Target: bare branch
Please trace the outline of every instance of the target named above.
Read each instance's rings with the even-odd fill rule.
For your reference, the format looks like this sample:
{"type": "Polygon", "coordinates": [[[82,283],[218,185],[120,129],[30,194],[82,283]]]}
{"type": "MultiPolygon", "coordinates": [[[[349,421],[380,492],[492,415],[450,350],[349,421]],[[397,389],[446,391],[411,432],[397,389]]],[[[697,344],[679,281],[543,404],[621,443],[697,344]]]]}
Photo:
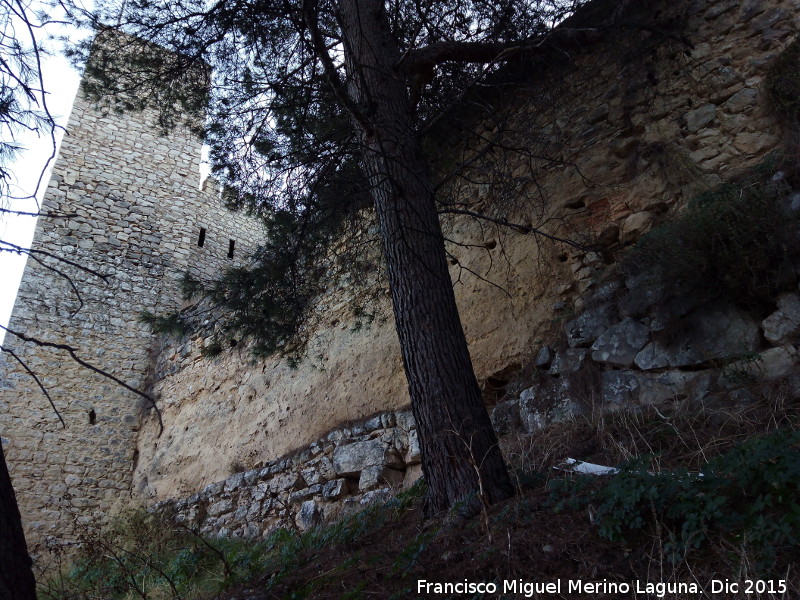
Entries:
{"type": "Polygon", "coordinates": [[[0,351],[8,354],[16,360],[34,380],[47,399],[63,427],[66,428],[65,422],[55,405],[53,400],[47,390],[38,377],[18,355],[11,349],[0,345],[0,351]]]}
{"type": "Polygon", "coordinates": [[[129,385],[110,373],[84,360],[77,355],[77,350],[70,345],[43,341],[25,334],[0,325],[0,329],[13,335],[24,342],[29,342],[39,347],[43,347],[50,348],[67,352],[72,360],[81,366],[108,379],[127,390],[145,399],[155,411],[157,415],[159,423],[159,437],[163,432],[163,426],[162,415],[160,410],[151,396],[129,385]]]}
{"type": "Polygon", "coordinates": [[[533,233],[551,240],[563,243],[575,248],[585,251],[590,251],[592,248],[578,243],[574,241],[544,232],[541,228],[509,222],[505,219],[495,218],[468,210],[462,209],[449,208],[439,210],[437,214],[452,214],[465,215],[477,219],[483,220],[513,229],[518,232],[524,234],[528,234],[533,233]]]}
{"type": "Polygon", "coordinates": [[[405,74],[423,74],[431,71],[434,66],[446,62],[479,63],[494,63],[507,61],[525,55],[547,54],[555,50],[563,51],[580,48],[598,41],[603,38],[601,32],[596,28],[579,29],[564,28],[554,30],[536,38],[521,41],[507,42],[478,42],[447,40],[406,52],[397,68],[405,74]]]}

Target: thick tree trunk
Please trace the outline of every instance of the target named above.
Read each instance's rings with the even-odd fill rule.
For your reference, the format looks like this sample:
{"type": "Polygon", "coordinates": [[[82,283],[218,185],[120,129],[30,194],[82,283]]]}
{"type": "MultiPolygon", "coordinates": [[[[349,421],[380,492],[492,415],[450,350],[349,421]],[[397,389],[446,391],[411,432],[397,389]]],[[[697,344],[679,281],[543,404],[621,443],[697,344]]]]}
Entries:
{"type": "Polygon", "coordinates": [[[32,562],[28,554],[21,519],[1,443],[0,444],[0,597],[4,600],[36,600],[35,582],[32,570],[32,562]]]}
{"type": "Polygon", "coordinates": [[[349,95],[357,113],[353,119],[360,131],[364,154],[364,167],[370,177],[384,249],[398,335],[421,447],[423,472],[430,489],[425,509],[429,515],[448,509],[456,502],[476,492],[488,504],[511,496],[514,491],[475,377],[457,309],[427,166],[413,122],[406,84],[396,71],[400,56],[396,42],[391,35],[382,0],[339,0],[348,72],[349,95]]]}

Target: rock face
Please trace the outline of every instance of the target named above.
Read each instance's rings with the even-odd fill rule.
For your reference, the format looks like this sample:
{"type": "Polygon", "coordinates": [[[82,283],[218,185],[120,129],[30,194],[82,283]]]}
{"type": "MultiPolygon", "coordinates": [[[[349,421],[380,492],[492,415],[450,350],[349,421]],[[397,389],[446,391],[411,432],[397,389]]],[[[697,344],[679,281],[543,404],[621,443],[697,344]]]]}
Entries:
{"type": "Polygon", "coordinates": [[[796,293],[785,293],[780,296],[777,302],[778,310],[764,320],[762,324],[764,331],[764,337],[775,345],[793,342],[800,340],[800,296],[796,293]]]}
{"type": "Polygon", "coordinates": [[[650,330],[642,324],[630,318],[626,318],[618,324],[605,331],[594,343],[591,348],[593,361],[620,367],[627,367],[632,365],[637,354],[647,342],[650,336],[650,330]]]}
{"type": "Polygon", "coordinates": [[[729,307],[715,307],[702,308],[689,315],[685,320],[684,334],[676,337],[674,341],[653,341],[643,348],[636,356],[634,362],[640,369],[647,370],[668,367],[683,367],[701,364],[720,359],[728,359],[754,351],[758,347],[760,334],[758,323],[745,312],[729,307]]]}

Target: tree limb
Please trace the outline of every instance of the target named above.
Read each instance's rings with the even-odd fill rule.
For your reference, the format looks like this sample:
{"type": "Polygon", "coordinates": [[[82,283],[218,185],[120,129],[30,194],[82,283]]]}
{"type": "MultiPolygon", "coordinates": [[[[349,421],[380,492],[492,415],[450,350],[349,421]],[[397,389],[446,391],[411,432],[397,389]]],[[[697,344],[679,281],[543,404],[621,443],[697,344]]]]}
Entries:
{"type": "Polygon", "coordinates": [[[100,368],[84,360],[78,356],[75,348],[69,345],[44,341],[24,334],[0,325],[0,329],[15,336],[22,341],[32,343],[36,346],[50,348],[67,352],[73,361],[81,366],[110,380],[127,390],[147,400],[149,404],[155,411],[157,415],[159,423],[159,437],[163,432],[163,426],[162,415],[160,410],[151,396],[127,384],[115,376],[100,368]]]}
{"type": "Polygon", "coordinates": [[[505,61],[524,55],[545,54],[555,50],[576,49],[603,39],[601,32],[594,28],[579,29],[565,28],[554,30],[543,35],[526,40],[510,42],[474,42],[446,40],[407,52],[397,66],[398,70],[407,75],[427,73],[437,65],[446,62],[492,63],[505,61]]]}
{"type": "Polygon", "coordinates": [[[47,399],[60,421],[63,428],[67,428],[65,422],[55,405],[50,395],[38,377],[18,355],[12,350],[1,345],[0,346],[0,351],[8,354],[16,360],[34,380],[47,399]]]}
{"type": "Polygon", "coordinates": [[[495,218],[468,210],[462,209],[448,208],[448,209],[439,209],[438,214],[453,214],[464,215],[494,223],[503,226],[511,228],[520,233],[526,234],[533,233],[554,241],[560,242],[581,250],[588,251],[593,249],[571,240],[546,233],[539,228],[522,224],[512,223],[504,219],[495,218]]]}

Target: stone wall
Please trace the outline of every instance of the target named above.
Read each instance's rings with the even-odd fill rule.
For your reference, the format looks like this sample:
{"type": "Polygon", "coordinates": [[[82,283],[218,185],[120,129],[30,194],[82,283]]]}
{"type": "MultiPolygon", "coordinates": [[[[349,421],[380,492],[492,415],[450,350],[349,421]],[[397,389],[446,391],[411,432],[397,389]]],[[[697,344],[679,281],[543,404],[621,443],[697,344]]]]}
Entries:
{"type": "MultiPolygon", "coordinates": [[[[761,162],[769,152],[780,148],[783,134],[764,93],[764,78],[770,63],[798,33],[798,1],[688,1],[635,4],[637,26],[611,33],[606,40],[538,70],[520,82],[507,110],[512,145],[530,151],[509,156],[504,166],[517,186],[527,186],[541,202],[513,209],[516,223],[544,224],[545,231],[600,243],[606,253],[549,243],[539,237],[466,219],[448,220],[448,236],[470,245],[452,247],[451,273],[475,369],[490,404],[514,367],[531,362],[542,342],[556,336],[565,309],[581,311],[582,295],[596,288],[609,255],[633,241],[662,218],[679,210],[690,197],[761,162]]],[[[166,433],[160,437],[152,418],[142,425],[135,479],[136,494],[159,500],[184,497],[241,469],[257,468],[295,449],[304,448],[340,424],[405,407],[409,403],[388,301],[378,305],[378,317],[367,327],[355,329],[347,298],[338,292],[322,302],[329,307],[303,361],[295,369],[279,358],[252,362],[243,348],[209,361],[200,356],[203,338],[190,339],[162,354],[163,374],[156,387],[164,415],[166,433]]],[[[475,117],[474,133],[465,140],[454,133],[441,147],[466,160],[480,149],[481,139],[497,135],[500,126],[486,115],[475,117]]],[[[490,211],[502,200],[492,184],[464,184],[461,194],[473,208],[490,211]]]]}
{"type": "MultiPolygon", "coordinates": [[[[75,349],[77,356],[137,390],[147,389],[152,383],[152,350],[156,337],[137,319],[143,309],[162,314],[180,307],[179,279],[185,270],[208,276],[242,260],[260,239],[257,224],[223,208],[214,189],[200,191],[200,139],[181,127],[162,137],[155,112],[105,113],[78,94],[43,203],[31,251],[9,327],[41,342],[67,345],[75,349]],[[231,238],[236,240],[234,259],[227,258],[231,238]],[[203,247],[198,245],[201,226],[206,230],[203,247]]],[[[69,539],[73,520],[96,524],[116,501],[130,497],[132,473],[137,459],[137,438],[142,419],[150,409],[147,401],[100,374],[91,372],[70,358],[68,351],[23,341],[8,333],[4,343],[26,366],[4,353],[0,359],[0,432],[30,543],[42,542],[49,535],[69,539]],[[26,367],[39,377],[64,421],[63,427],[26,367]]]]}
{"type": "Polygon", "coordinates": [[[158,503],[155,508],[166,512],[178,521],[211,536],[259,538],[279,527],[304,530],[326,521],[332,521],[354,512],[373,502],[388,498],[402,485],[411,485],[420,475],[420,453],[414,420],[409,410],[383,413],[359,423],[335,429],[296,454],[271,461],[259,468],[236,473],[224,480],[206,486],[197,493],[180,500],[169,500],[158,503]]]}

